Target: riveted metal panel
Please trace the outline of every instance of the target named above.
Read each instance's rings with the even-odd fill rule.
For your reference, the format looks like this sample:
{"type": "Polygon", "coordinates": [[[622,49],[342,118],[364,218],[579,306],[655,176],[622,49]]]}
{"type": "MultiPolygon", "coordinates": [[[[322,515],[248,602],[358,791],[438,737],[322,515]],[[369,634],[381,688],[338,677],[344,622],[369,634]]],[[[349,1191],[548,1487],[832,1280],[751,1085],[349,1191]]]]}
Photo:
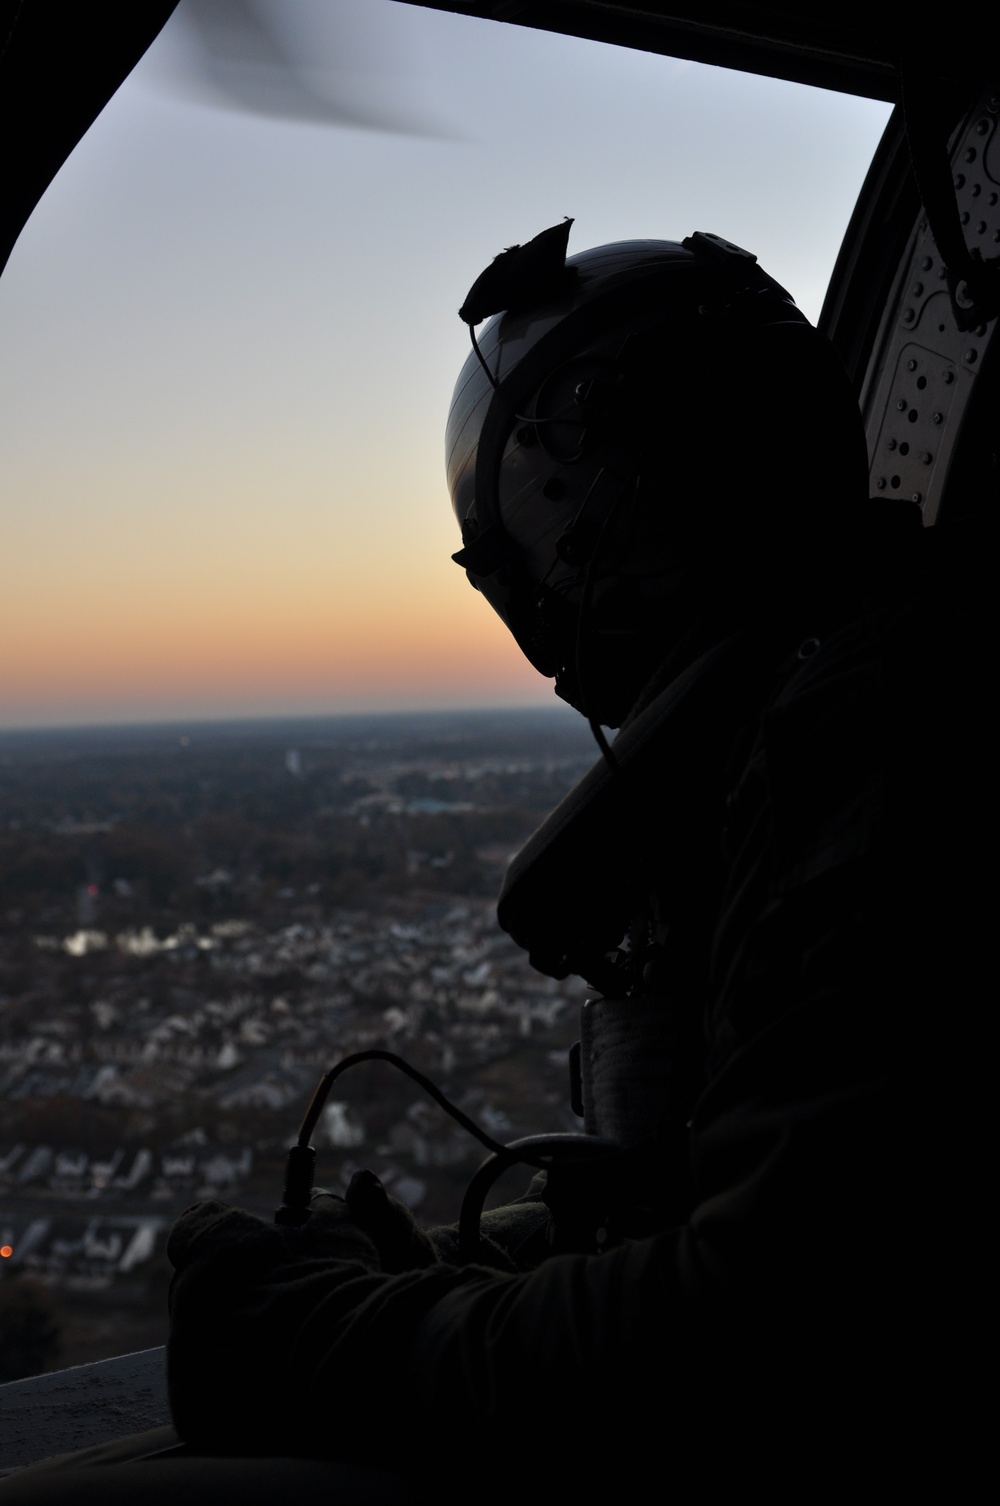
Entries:
{"type": "MultiPolygon", "coordinates": [[[[916,221],[876,344],[861,398],[869,444],[872,494],[898,495],[920,505],[926,525],[937,520],[977,383],[986,362],[997,324],[996,318],[965,333],[959,329],[947,289],[945,267],[923,212],[916,221]]],[[[980,249],[984,257],[997,255],[1000,248],[1000,145],[996,92],[984,92],[953,136],[950,153],[957,199],[967,244],[980,249]]]]}

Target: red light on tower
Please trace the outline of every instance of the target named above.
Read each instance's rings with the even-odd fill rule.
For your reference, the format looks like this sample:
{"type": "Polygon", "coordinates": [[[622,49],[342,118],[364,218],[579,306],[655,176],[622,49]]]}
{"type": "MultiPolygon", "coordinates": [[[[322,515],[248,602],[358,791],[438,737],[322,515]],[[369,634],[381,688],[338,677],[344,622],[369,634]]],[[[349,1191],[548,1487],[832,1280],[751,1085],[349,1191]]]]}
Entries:
{"type": "Polygon", "coordinates": [[[12,1257],[13,1253],[13,1246],[6,1244],[0,1247],[0,1257],[6,1259],[12,1257]]]}

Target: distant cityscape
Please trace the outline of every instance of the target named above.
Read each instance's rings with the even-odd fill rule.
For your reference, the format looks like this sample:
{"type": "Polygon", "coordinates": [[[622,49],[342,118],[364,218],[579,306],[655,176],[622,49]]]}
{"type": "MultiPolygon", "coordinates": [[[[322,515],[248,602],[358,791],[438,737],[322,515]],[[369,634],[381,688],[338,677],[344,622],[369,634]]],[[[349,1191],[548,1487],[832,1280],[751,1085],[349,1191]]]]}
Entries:
{"type": "MultiPolygon", "coordinates": [[[[283,1156],[319,1075],[344,1055],[373,1046],[391,1049],[418,1067],[496,1138],[578,1127],[568,1103],[567,1048],[575,1038],[583,985],[542,978],[497,926],[493,906],[506,864],[533,828],[595,759],[586,725],[556,710],[0,734],[0,1335],[12,1294],[38,1293],[50,1334],[43,1362],[22,1360],[22,1373],[162,1343],[165,1328],[166,1232],[178,1211],[202,1196],[222,1197],[270,1216],[280,1195],[283,1156]]],[[[406,1077],[376,1062],[343,1077],[316,1133],[320,1180],[336,1188],[360,1165],[369,1165],[427,1224],[455,1221],[465,1183],[484,1152],[406,1077]]]]}

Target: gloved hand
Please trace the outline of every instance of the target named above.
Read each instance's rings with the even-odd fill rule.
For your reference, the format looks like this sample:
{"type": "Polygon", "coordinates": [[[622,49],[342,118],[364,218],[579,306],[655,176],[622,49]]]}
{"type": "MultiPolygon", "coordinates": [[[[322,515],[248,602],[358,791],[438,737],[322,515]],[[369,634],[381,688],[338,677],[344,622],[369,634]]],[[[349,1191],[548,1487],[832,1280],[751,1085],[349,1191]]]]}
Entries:
{"type": "Polygon", "coordinates": [[[254,1215],[211,1200],[197,1204],[182,1213],[169,1236],[167,1256],[178,1270],[195,1253],[201,1256],[223,1248],[229,1257],[254,1247],[260,1254],[320,1257],[343,1261],[359,1261],[370,1269],[391,1273],[424,1268],[438,1260],[433,1245],[405,1205],[387,1193],[380,1179],[371,1170],[363,1169],[353,1174],[344,1197],[319,1189],[311,1200],[309,1218],[301,1225],[273,1225],[254,1215]]]}
{"type": "Polygon", "coordinates": [[[239,1453],[299,1451],[305,1446],[300,1434],[307,1370],[300,1357],[302,1346],[317,1329],[315,1314],[321,1311],[330,1326],[355,1309],[382,1279],[377,1246],[355,1221],[345,1200],[325,1195],[316,1199],[310,1218],[302,1226],[280,1226],[216,1201],[202,1202],[182,1213],[169,1237],[166,1251],[176,1270],[170,1288],[170,1331],[167,1349],[169,1397],[175,1424],[183,1440],[206,1450],[239,1453]]]}
{"type": "Polygon", "coordinates": [[[250,1213],[213,1200],[197,1203],[180,1215],[167,1240],[167,1256],[178,1272],[194,1259],[203,1260],[220,1253],[230,1260],[254,1258],[258,1263],[279,1265],[289,1258],[315,1257],[343,1261],[358,1261],[372,1271],[380,1269],[378,1249],[358,1223],[344,1199],[326,1193],[313,1198],[310,1217],[302,1226],[276,1225],[250,1213]]]}
{"type": "Polygon", "coordinates": [[[382,1272],[393,1273],[424,1268],[437,1262],[438,1256],[428,1234],[418,1226],[410,1210],[401,1202],[387,1193],[380,1179],[371,1170],[363,1169],[354,1173],[345,1193],[345,1205],[357,1227],[367,1235],[377,1250],[382,1272]]]}

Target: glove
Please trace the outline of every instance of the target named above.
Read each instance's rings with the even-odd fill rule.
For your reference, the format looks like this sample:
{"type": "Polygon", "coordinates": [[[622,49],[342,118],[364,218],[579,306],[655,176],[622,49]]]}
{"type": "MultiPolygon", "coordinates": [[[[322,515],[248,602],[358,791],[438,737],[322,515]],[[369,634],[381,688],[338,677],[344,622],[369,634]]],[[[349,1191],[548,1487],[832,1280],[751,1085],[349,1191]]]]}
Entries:
{"type": "Polygon", "coordinates": [[[357,1228],[365,1233],[377,1249],[381,1270],[387,1274],[425,1268],[437,1262],[438,1256],[430,1238],[416,1223],[410,1210],[401,1202],[388,1194],[379,1178],[371,1170],[363,1169],[354,1173],[345,1193],[345,1205],[357,1228]]]}
{"type": "Polygon", "coordinates": [[[228,1259],[262,1266],[283,1264],[285,1260],[306,1257],[359,1262],[371,1271],[380,1269],[378,1249],[354,1218],[344,1199],[325,1193],[313,1198],[310,1217],[302,1226],[276,1225],[248,1212],[212,1200],[195,1204],[179,1216],[167,1240],[167,1255],[177,1272],[195,1259],[205,1260],[222,1253],[228,1259]]]}
{"type": "Polygon", "coordinates": [[[208,1452],[247,1453],[301,1451],[300,1420],[303,1384],[296,1348],[321,1306],[333,1324],[338,1312],[349,1313],[381,1281],[379,1252],[371,1238],[357,1225],[345,1200],[326,1195],[316,1199],[309,1219],[302,1226],[280,1226],[216,1201],[199,1203],[180,1216],[168,1239],[167,1254],[175,1268],[169,1295],[170,1327],[167,1349],[168,1392],[175,1425],[183,1441],[208,1452]]]}
{"type": "MultiPolygon", "coordinates": [[[[417,1225],[409,1208],[387,1193],[378,1176],[365,1168],[354,1174],[345,1193],[345,1202],[358,1227],[368,1235],[377,1248],[383,1273],[393,1274],[422,1269],[436,1263],[461,1264],[457,1227],[445,1226],[425,1231],[417,1225]]],[[[549,1220],[548,1210],[537,1200],[484,1214],[479,1247],[474,1258],[477,1265],[512,1273],[537,1263],[537,1258],[518,1263],[525,1250],[539,1244],[538,1235],[549,1220]]]]}

